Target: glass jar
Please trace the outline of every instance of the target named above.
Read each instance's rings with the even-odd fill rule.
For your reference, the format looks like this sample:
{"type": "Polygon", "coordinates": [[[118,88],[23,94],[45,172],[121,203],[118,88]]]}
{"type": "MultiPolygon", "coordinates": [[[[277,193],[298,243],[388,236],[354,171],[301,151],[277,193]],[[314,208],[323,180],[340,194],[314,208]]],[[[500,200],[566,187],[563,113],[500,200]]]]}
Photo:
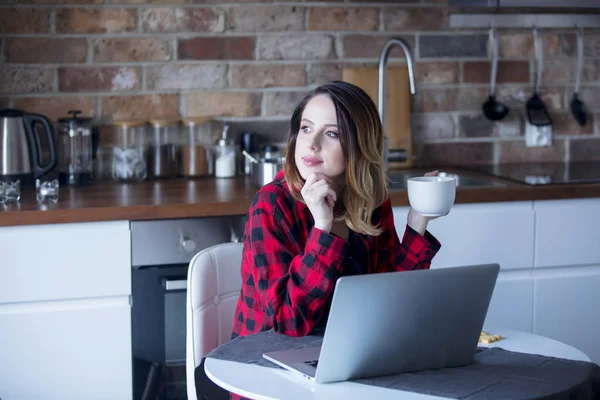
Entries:
{"type": "Polygon", "coordinates": [[[149,178],[172,178],[177,176],[178,166],[178,147],[174,141],[176,139],[179,125],[179,121],[163,120],[150,120],[151,129],[150,142],[148,148],[148,155],[147,159],[148,171],[149,178]]]}
{"type": "Polygon", "coordinates": [[[215,148],[215,177],[222,178],[228,178],[236,176],[237,156],[237,148],[235,143],[228,135],[229,125],[224,125],[221,138],[217,142],[215,148]]]}
{"type": "Polygon", "coordinates": [[[112,155],[112,163],[111,174],[113,179],[119,181],[141,181],[147,178],[146,147],[147,126],[145,121],[117,121],[112,124],[110,136],[112,155]]]}
{"type": "Polygon", "coordinates": [[[188,177],[193,177],[212,176],[214,173],[214,160],[213,145],[214,139],[219,133],[221,124],[208,118],[190,118],[183,120],[184,127],[183,142],[181,148],[181,175],[188,177]]]}

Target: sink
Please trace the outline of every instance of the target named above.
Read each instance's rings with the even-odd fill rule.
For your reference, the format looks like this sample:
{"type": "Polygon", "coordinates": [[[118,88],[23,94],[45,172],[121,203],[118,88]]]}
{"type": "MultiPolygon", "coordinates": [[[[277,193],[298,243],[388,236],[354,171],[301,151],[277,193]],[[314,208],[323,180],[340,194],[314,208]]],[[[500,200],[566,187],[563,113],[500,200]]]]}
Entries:
{"type": "MultiPolygon", "coordinates": [[[[454,177],[457,183],[457,188],[473,188],[496,187],[502,187],[507,186],[504,184],[485,177],[474,177],[465,175],[440,171],[438,176],[454,177]]],[[[389,180],[388,184],[388,188],[390,191],[403,190],[407,190],[406,181],[409,177],[422,176],[429,171],[415,169],[413,170],[394,170],[388,171],[387,175],[389,180]]]]}

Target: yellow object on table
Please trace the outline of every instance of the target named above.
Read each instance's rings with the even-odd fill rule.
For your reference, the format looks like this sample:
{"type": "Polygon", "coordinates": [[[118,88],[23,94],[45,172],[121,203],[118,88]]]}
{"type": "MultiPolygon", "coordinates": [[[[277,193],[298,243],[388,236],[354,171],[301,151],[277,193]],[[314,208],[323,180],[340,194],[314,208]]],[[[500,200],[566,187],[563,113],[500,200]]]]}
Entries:
{"type": "Polygon", "coordinates": [[[480,343],[489,344],[498,341],[502,339],[502,335],[495,335],[486,333],[488,332],[482,331],[480,335],[479,342],[480,343]]]}

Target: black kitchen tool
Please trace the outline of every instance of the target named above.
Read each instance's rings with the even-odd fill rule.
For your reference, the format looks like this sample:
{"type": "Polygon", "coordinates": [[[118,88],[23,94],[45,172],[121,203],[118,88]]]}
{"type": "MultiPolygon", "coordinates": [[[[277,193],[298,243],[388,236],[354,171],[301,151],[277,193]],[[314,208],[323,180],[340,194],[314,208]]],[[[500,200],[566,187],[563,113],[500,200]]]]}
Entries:
{"type": "Polygon", "coordinates": [[[539,89],[541,82],[543,59],[543,50],[537,30],[534,27],[534,42],[536,57],[536,77],[534,93],[532,97],[527,101],[526,106],[527,117],[530,124],[537,126],[544,126],[551,125],[552,121],[548,112],[544,104],[539,95],[539,89]]]}
{"type": "Polygon", "coordinates": [[[570,108],[573,115],[575,119],[580,126],[585,126],[587,121],[587,111],[584,103],[579,99],[578,94],[579,93],[581,76],[583,60],[583,32],[582,28],[578,28],[577,33],[577,61],[576,82],[573,97],[570,104],[570,108]]]}
{"type": "Polygon", "coordinates": [[[498,102],[495,98],[495,87],[496,83],[498,51],[497,39],[495,35],[495,30],[492,28],[489,33],[490,44],[492,51],[492,56],[490,80],[490,91],[488,99],[483,105],[483,110],[485,117],[492,121],[499,121],[506,117],[509,112],[509,108],[505,104],[498,102]]]}

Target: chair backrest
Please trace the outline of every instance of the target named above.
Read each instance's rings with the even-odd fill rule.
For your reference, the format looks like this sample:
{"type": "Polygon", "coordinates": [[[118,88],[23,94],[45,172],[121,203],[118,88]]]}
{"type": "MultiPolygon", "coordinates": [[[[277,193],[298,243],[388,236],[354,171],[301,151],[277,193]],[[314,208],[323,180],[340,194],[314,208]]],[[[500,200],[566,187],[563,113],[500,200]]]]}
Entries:
{"type": "Polygon", "coordinates": [[[196,400],[196,391],[194,377],[194,370],[201,362],[202,358],[212,350],[230,339],[235,309],[242,285],[240,271],[241,266],[243,243],[226,243],[212,246],[196,254],[190,262],[187,279],[186,321],[186,372],[188,400],[196,400]]]}

